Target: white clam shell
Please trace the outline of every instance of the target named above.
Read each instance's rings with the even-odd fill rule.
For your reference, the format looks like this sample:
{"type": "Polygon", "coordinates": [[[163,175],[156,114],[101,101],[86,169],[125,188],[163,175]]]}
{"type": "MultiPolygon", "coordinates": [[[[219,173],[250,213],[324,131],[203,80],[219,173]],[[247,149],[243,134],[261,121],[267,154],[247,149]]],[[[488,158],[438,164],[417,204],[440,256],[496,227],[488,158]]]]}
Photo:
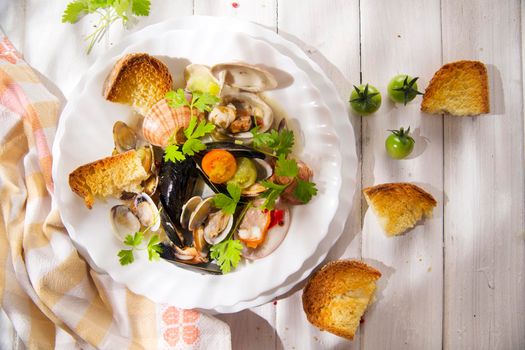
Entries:
{"type": "Polygon", "coordinates": [[[269,72],[259,67],[241,62],[233,62],[229,63],[223,63],[214,65],[211,69],[211,73],[223,84],[238,88],[245,91],[254,92],[260,92],[276,88],[278,84],[274,76],[269,72]]]}

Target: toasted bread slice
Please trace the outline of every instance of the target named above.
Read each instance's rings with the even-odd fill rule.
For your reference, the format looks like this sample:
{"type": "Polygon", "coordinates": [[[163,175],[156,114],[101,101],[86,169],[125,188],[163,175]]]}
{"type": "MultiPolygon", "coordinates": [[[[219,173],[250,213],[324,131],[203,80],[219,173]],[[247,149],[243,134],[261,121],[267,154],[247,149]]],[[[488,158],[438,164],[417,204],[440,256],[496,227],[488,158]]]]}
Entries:
{"type": "Polygon", "coordinates": [[[437,71],[430,82],[424,94],[421,106],[421,110],[426,113],[437,114],[447,113],[456,116],[473,116],[486,113],[489,113],[489,102],[487,70],[484,64],[478,61],[465,61],[465,60],[447,64],[437,71]]]}
{"type": "Polygon", "coordinates": [[[376,281],[382,276],[379,271],[359,261],[351,260],[341,260],[328,263],[314,274],[304,288],[302,297],[303,307],[309,322],[321,329],[342,337],[352,340],[359,325],[364,312],[373,301],[376,287],[376,281]]]}
{"type": "Polygon", "coordinates": [[[415,185],[408,183],[388,183],[362,189],[368,203],[378,218],[380,223],[387,235],[391,236],[398,235],[415,226],[417,222],[425,217],[431,217],[433,208],[436,206],[437,202],[431,195],[415,185]]]}
{"type": "Polygon", "coordinates": [[[154,104],[164,98],[167,92],[172,89],[173,81],[172,77],[166,65],[156,58],[144,53],[133,53],[123,57],[117,62],[108,76],[104,84],[103,94],[106,99],[110,101],[131,105],[139,114],[145,115],[154,104]]]}
{"type": "Polygon", "coordinates": [[[148,174],[143,165],[140,151],[132,150],[126,152],[101,159],[81,166],[73,171],[69,176],[69,183],[71,190],[84,199],[85,205],[91,210],[96,197],[104,198],[109,197],[120,197],[123,192],[132,192],[136,193],[142,191],[141,182],[148,178],[148,174]]]}

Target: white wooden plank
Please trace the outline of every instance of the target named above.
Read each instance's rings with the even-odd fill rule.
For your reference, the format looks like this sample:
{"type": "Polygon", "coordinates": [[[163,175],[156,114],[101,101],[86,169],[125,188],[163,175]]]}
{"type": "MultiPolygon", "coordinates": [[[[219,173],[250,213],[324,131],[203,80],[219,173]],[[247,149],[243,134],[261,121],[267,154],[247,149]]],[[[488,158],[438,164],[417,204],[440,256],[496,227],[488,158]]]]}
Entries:
{"type": "MultiPolygon", "coordinates": [[[[421,98],[417,98],[406,106],[393,104],[388,98],[386,87],[391,78],[398,74],[407,74],[420,77],[418,84],[422,91],[437,68],[441,66],[440,0],[386,1],[369,0],[361,2],[362,27],[361,32],[362,66],[363,82],[372,84],[379,88],[383,95],[383,105],[377,114],[363,118],[363,187],[388,182],[412,182],[431,193],[438,202],[433,218],[400,237],[387,238],[378,225],[370,209],[366,212],[363,233],[363,258],[379,268],[383,274],[377,301],[367,313],[362,329],[361,340],[363,349],[440,349],[442,345],[442,211],[443,205],[442,182],[442,117],[424,115],[419,111],[421,98]],[[416,142],[413,154],[407,160],[392,160],[386,153],[384,143],[390,129],[396,129],[410,126],[416,142]]],[[[367,204],[363,201],[363,211],[367,204]]]]}
{"type": "MultiPolygon", "coordinates": [[[[232,334],[232,343],[233,349],[274,349],[279,346],[280,342],[275,333],[275,328],[276,308],[271,302],[264,305],[237,313],[219,316],[230,326],[232,334]]],[[[269,0],[247,1],[239,0],[235,1],[231,0],[194,0],[194,15],[203,15],[233,17],[254,22],[275,30],[277,21],[276,0],[269,0]]]]}
{"type": "Polygon", "coordinates": [[[444,344],[446,349],[525,349],[525,250],[524,227],[523,104],[520,27],[520,1],[463,1],[443,0],[442,5],[443,35],[443,61],[448,62],[460,59],[478,59],[487,64],[489,74],[491,114],[473,118],[445,117],[445,189],[448,200],[445,210],[445,303],[444,344]]]}
{"type": "MultiPolygon", "coordinates": [[[[359,2],[339,0],[327,2],[322,0],[307,1],[295,0],[279,1],[278,8],[278,31],[280,35],[297,44],[317,63],[321,66],[330,79],[335,83],[342,98],[347,101],[352,84],[359,84],[359,2]]],[[[277,303],[277,316],[276,331],[284,349],[359,349],[359,335],[351,342],[326,332],[322,332],[308,322],[304,313],[301,300],[302,292],[301,288],[296,288],[296,292],[277,303]]],[[[349,217],[343,236],[335,246],[328,259],[336,259],[342,256],[347,257],[360,258],[360,238],[358,234],[361,226],[360,197],[360,188],[357,188],[352,212],[349,217]]],[[[360,116],[350,116],[354,127],[359,153],[360,145],[360,116]]]]}
{"type": "Polygon", "coordinates": [[[233,17],[261,24],[269,28],[274,29],[276,28],[277,18],[277,0],[259,0],[255,1],[251,0],[194,0],[194,11],[195,15],[205,15],[218,16],[233,17]]]}

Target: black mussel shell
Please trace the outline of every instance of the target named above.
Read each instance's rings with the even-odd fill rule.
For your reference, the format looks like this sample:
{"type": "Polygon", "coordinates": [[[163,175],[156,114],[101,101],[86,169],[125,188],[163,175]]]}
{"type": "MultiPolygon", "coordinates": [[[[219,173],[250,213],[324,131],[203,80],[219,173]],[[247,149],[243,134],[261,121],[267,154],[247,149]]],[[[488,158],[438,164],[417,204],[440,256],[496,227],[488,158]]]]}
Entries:
{"type": "Polygon", "coordinates": [[[162,243],[162,253],[160,254],[162,258],[180,267],[197,272],[202,273],[214,274],[218,275],[222,273],[219,266],[214,263],[208,262],[209,263],[191,264],[183,261],[176,258],[174,254],[173,248],[168,244],[162,243]]]}

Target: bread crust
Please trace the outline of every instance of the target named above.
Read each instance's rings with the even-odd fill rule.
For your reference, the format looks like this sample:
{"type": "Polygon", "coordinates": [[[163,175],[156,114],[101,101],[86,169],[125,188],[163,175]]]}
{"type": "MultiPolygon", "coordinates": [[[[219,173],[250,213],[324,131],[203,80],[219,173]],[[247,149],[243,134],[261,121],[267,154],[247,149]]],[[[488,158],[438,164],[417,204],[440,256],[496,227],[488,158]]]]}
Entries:
{"type": "Polygon", "coordinates": [[[433,208],[438,204],[432,195],[415,185],[410,183],[385,183],[363,189],[363,193],[368,203],[372,208],[378,217],[383,228],[388,235],[398,235],[413,227],[416,223],[424,217],[431,217],[433,208]]]}
{"type": "Polygon", "coordinates": [[[446,113],[459,116],[476,115],[489,113],[490,109],[488,85],[488,77],[487,70],[484,64],[480,61],[462,60],[454,62],[447,63],[436,72],[430,82],[424,94],[421,106],[421,111],[433,114],[439,114],[446,113]],[[458,72],[464,72],[468,74],[474,74],[472,78],[476,80],[480,86],[480,98],[475,98],[467,101],[471,110],[468,114],[454,114],[454,111],[448,110],[444,110],[443,106],[436,108],[439,103],[435,99],[445,83],[454,78],[458,72]]]}
{"type": "MultiPolygon", "coordinates": [[[[157,76],[155,78],[157,86],[162,93],[161,94],[156,102],[162,98],[163,98],[165,93],[172,89],[173,81],[172,77],[166,65],[156,58],[145,53],[132,53],[126,55],[117,61],[110,73],[105,80],[103,88],[103,95],[105,99],[113,102],[117,102],[117,92],[122,85],[126,84],[124,77],[127,70],[135,70],[134,74],[142,74],[140,66],[142,64],[147,64],[154,68],[157,76]]],[[[148,111],[143,109],[137,112],[144,114],[148,111]]]]}
{"type": "MultiPolygon", "coordinates": [[[[97,160],[83,165],[75,169],[69,176],[69,184],[72,191],[84,199],[85,205],[91,210],[96,196],[100,194],[88,184],[89,182],[94,181],[104,185],[109,179],[105,176],[122,172],[129,171],[129,166],[135,164],[141,164],[140,157],[134,149],[126,152],[97,160]]],[[[105,189],[108,193],[119,194],[124,189],[131,189],[147,178],[148,174],[141,165],[136,174],[127,174],[129,178],[129,183],[123,183],[117,184],[110,188],[105,189]]]]}
{"type": "Polygon", "coordinates": [[[355,286],[367,285],[374,282],[381,277],[381,273],[374,268],[360,261],[347,259],[329,262],[311,276],[304,288],[302,298],[303,308],[310,323],[321,329],[350,340],[354,338],[355,329],[332,326],[323,314],[326,310],[322,309],[327,307],[332,298],[352,292],[349,288],[348,282],[349,278],[355,286]]]}

